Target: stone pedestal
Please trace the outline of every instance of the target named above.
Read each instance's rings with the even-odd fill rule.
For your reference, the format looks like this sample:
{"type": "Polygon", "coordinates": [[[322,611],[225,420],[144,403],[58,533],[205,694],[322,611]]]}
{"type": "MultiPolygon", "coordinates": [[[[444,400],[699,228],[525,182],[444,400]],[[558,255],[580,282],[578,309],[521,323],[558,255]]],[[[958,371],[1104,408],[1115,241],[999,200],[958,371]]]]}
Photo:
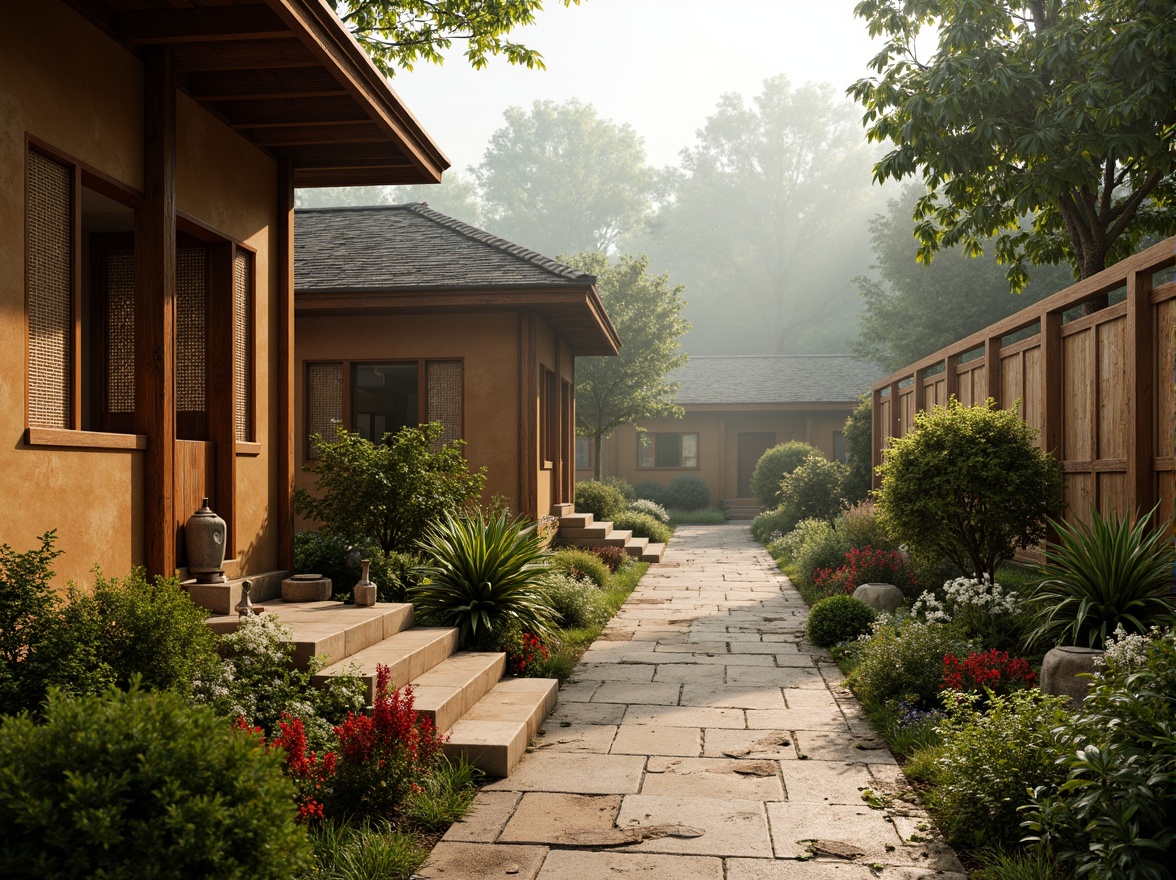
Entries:
{"type": "Polygon", "coordinates": [[[1083,673],[1093,673],[1095,659],[1103,655],[1103,651],[1095,649],[1069,646],[1060,646],[1052,649],[1045,655],[1040,675],[1040,689],[1045,693],[1070,697],[1074,708],[1080,707],[1088,691],[1089,678],[1077,676],[1083,673]]]}
{"type": "Polygon", "coordinates": [[[888,613],[892,613],[904,603],[905,597],[899,588],[894,585],[883,583],[866,583],[858,586],[853,593],[853,598],[858,599],[876,611],[888,613]]]}
{"type": "Polygon", "coordinates": [[[332,589],[332,581],[318,574],[299,574],[282,581],[281,595],[284,602],[300,602],[325,601],[331,599],[332,589]]]}

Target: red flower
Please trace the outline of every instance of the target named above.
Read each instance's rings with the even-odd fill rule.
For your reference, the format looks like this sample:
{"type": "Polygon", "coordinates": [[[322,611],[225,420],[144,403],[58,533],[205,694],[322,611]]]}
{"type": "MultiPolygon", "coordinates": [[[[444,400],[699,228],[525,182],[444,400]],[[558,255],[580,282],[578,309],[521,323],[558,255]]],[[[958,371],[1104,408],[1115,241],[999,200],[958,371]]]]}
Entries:
{"type": "Polygon", "coordinates": [[[947,654],[944,658],[944,674],[942,688],[947,689],[975,693],[990,691],[995,694],[1006,694],[1010,691],[1033,686],[1035,682],[1035,675],[1025,658],[1010,658],[1007,652],[994,649],[986,652],[973,652],[962,662],[953,654],[947,654]]]}

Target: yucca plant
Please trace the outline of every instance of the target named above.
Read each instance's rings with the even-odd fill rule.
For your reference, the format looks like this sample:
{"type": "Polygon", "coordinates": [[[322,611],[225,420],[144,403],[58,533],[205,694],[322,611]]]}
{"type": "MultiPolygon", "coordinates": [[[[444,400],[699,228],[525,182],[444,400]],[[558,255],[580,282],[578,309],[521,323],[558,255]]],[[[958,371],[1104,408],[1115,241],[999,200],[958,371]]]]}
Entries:
{"type": "Polygon", "coordinates": [[[1091,524],[1049,521],[1059,537],[1058,543],[1048,543],[1045,553],[1047,577],[1032,595],[1035,629],[1029,641],[1041,645],[1049,643],[1100,648],[1119,625],[1128,633],[1145,633],[1150,626],[1171,620],[1173,611],[1169,595],[1172,572],[1172,552],[1168,528],[1148,529],[1156,508],[1134,522],[1115,513],[1105,517],[1092,507],[1091,524]]]}
{"type": "Polygon", "coordinates": [[[550,633],[555,617],[542,589],[548,567],[546,555],[534,527],[525,527],[505,514],[488,516],[481,511],[449,515],[433,526],[417,544],[429,562],[418,570],[427,580],[409,593],[419,612],[444,625],[458,627],[464,641],[481,641],[502,628],[515,626],[541,637],[550,633]]]}

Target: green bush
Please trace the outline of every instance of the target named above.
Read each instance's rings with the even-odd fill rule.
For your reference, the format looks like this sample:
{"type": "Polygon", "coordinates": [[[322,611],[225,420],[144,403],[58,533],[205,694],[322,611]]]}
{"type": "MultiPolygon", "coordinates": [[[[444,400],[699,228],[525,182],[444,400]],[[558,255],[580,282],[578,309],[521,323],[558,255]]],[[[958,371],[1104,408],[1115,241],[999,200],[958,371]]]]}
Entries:
{"type": "Polygon", "coordinates": [[[565,573],[551,573],[545,581],[543,589],[552,607],[559,616],[561,626],[565,628],[581,628],[601,625],[609,619],[611,610],[603,593],[592,582],[574,577],[565,573]]]}
{"type": "Polygon", "coordinates": [[[350,602],[354,586],[362,576],[361,559],[369,559],[369,579],[377,585],[378,602],[407,602],[407,591],[419,583],[418,570],[423,560],[417,553],[392,551],[386,554],[376,541],[352,542],[340,536],[316,532],[301,532],[295,535],[295,570],[300,573],[318,573],[331,579],[333,598],[350,602]]]}
{"type": "Polygon", "coordinates": [[[852,687],[863,702],[881,704],[894,700],[902,700],[917,707],[926,708],[938,705],[944,670],[944,656],[950,653],[963,658],[972,650],[971,644],[947,624],[927,623],[908,618],[899,622],[892,620],[876,623],[871,637],[860,646],[855,667],[849,679],[852,687]]]}
{"type": "Polygon", "coordinates": [[[757,541],[766,544],[773,540],[773,535],[784,535],[794,530],[799,522],[791,510],[787,510],[781,506],[771,510],[761,511],[752,522],[751,531],[753,536],[757,541]]]}
{"type": "Polygon", "coordinates": [[[780,492],[782,480],[803,462],[811,454],[821,455],[820,450],[809,444],[798,441],[790,441],[775,446],[765,451],[755,466],[751,480],[751,491],[762,508],[769,509],[778,507],[782,500],[780,492]]]}
{"type": "Polygon", "coordinates": [[[875,611],[863,602],[848,595],[829,596],[817,602],[810,608],[807,626],[807,634],[810,642],[819,647],[828,647],[843,642],[850,641],[869,631],[870,625],[876,616],[875,611]]]}
{"type": "Polygon", "coordinates": [[[602,483],[615,489],[619,492],[626,503],[634,501],[637,497],[635,493],[634,486],[624,479],[618,476],[608,476],[601,479],[602,483]]]}
{"type": "Polygon", "coordinates": [[[635,499],[639,500],[643,499],[651,501],[664,507],[667,506],[669,494],[668,488],[660,483],[652,480],[646,480],[634,485],[634,491],[635,499]]]}
{"type": "Polygon", "coordinates": [[[844,509],[835,521],[835,527],[844,537],[850,548],[860,548],[869,547],[886,550],[898,550],[900,545],[889,533],[875,503],[871,501],[860,501],[844,509]]]}
{"type": "Polygon", "coordinates": [[[280,753],[266,751],[256,736],[233,728],[206,708],[190,706],[177,694],[139,692],[134,690],[71,699],[59,694],[49,696],[43,725],[24,715],[0,720],[0,874],[11,877],[216,878],[287,878],[297,876],[310,865],[306,830],[295,822],[294,788],[282,774],[280,753]]]}
{"type": "Polygon", "coordinates": [[[604,560],[590,550],[575,548],[563,548],[549,554],[549,568],[554,572],[565,573],[577,578],[590,580],[600,589],[606,589],[609,583],[610,569],[604,560]]]}
{"type": "Polygon", "coordinates": [[[618,489],[603,482],[591,480],[577,482],[575,493],[575,512],[592,514],[595,520],[603,522],[610,521],[627,507],[627,501],[618,489]]]}
{"type": "Polygon", "coordinates": [[[1060,728],[1059,746],[1065,782],[1055,790],[1047,786],[1036,795],[1029,828],[1042,838],[1045,848],[1074,870],[1075,876],[1109,880],[1120,878],[1171,879],[1176,836],[1176,717],[1176,634],[1170,631],[1152,640],[1134,634],[1108,645],[1105,668],[1095,675],[1078,715],[1060,728]]]}
{"type": "Polygon", "coordinates": [[[1063,754],[1050,731],[1067,721],[1067,698],[1046,695],[1035,689],[1021,689],[1006,695],[989,694],[985,711],[978,709],[979,695],[952,693],[946,701],[947,722],[940,726],[942,741],[933,772],[935,786],[926,794],[938,826],[952,844],[959,846],[1014,845],[1021,839],[1022,808],[1030,803],[1032,790],[1040,786],[1055,788],[1065,773],[1057,763],[1063,754]]]}
{"type": "Polygon", "coordinates": [[[666,525],[670,524],[670,516],[666,508],[658,504],[647,499],[638,499],[630,502],[628,510],[649,515],[666,525]]]}
{"type": "Polygon", "coordinates": [[[935,407],[932,413],[915,413],[915,430],[903,437],[890,440],[881,469],[882,483],[876,498],[892,534],[920,560],[935,562],[946,557],[962,572],[973,576],[992,575],[1001,561],[1012,558],[1017,547],[1029,547],[1044,537],[1047,517],[1056,516],[1062,510],[1061,477],[1057,462],[1035,443],[1035,434],[1014,410],[1000,410],[992,399],[982,406],[966,407],[953,398],[946,408],[935,407]]]}
{"type": "Polygon", "coordinates": [[[18,553],[7,544],[0,545],[0,715],[36,709],[45,695],[45,674],[51,666],[51,661],[43,660],[40,651],[44,640],[52,633],[59,600],[51,585],[53,560],[61,553],[54,549],[55,532],[50,531],[40,537],[41,547],[18,553]]]}
{"type": "Polygon", "coordinates": [[[417,539],[431,523],[472,503],[481,493],[485,480],[484,469],[472,474],[461,452],[465,442],[457,440],[439,446],[444,428],[438,421],[414,428],[406,427],[377,444],[341,429],[332,443],[316,436],[312,439],[317,457],[304,469],[315,475],[314,493],[299,489],[295,494],[296,510],[321,524],[320,532],[356,542],[376,541],[384,552],[411,552],[417,539]]]}
{"type": "Polygon", "coordinates": [[[693,474],[681,474],[673,479],[669,486],[665,506],[686,511],[699,510],[705,508],[709,505],[711,496],[709,488],[702,478],[693,474]]]}
{"type": "Polygon", "coordinates": [[[844,425],[843,434],[846,443],[848,472],[844,486],[845,495],[850,504],[856,504],[867,499],[872,488],[873,467],[872,460],[873,443],[872,436],[872,405],[870,397],[862,397],[844,425]]]}
{"type": "Polygon", "coordinates": [[[548,571],[548,557],[534,528],[527,528],[504,515],[488,518],[480,511],[459,517],[449,515],[428,530],[418,544],[428,561],[421,571],[426,579],[409,593],[417,608],[424,616],[445,626],[457,627],[466,643],[477,645],[482,638],[492,638],[495,627],[516,624],[525,632],[543,637],[551,630],[553,613],[541,589],[542,582],[548,571]]]}
{"type": "Polygon", "coordinates": [[[1080,522],[1072,524],[1050,521],[1059,536],[1059,542],[1046,545],[1045,579],[1030,597],[1036,628],[1030,640],[1037,644],[1078,645],[1099,648],[1118,627],[1129,633],[1145,633],[1151,626],[1171,623],[1174,611],[1169,593],[1173,567],[1173,553],[1169,527],[1148,528],[1154,509],[1135,522],[1114,512],[1106,518],[1092,506],[1090,525],[1080,522]]]}
{"type": "Polygon", "coordinates": [[[814,577],[817,569],[836,568],[843,564],[846,554],[851,548],[845,536],[831,524],[823,520],[805,520],[798,524],[796,531],[801,533],[801,539],[794,552],[793,575],[797,585],[807,589],[814,587],[814,577]]]}
{"type": "Polygon", "coordinates": [[[951,624],[964,635],[975,640],[984,648],[1018,652],[1023,648],[1026,623],[1025,600],[1015,591],[1007,590],[998,582],[968,578],[958,578],[945,582],[940,590],[924,592],[912,605],[912,613],[925,619],[951,624]]]}
{"type": "Polygon", "coordinates": [[[846,466],[838,462],[828,460],[818,454],[807,458],[781,481],[781,509],[786,510],[793,516],[795,522],[809,518],[834,519],[845,503],[843,487],[847,471],[846,466]]]}
{"type": "Polygon", "coordinates": [[[655,543],[665,543],[669,541],[672,534],[671,528],[651,515],[635,511],[625,511],[613,519],[614,528],[621,530],[631,530],[635,537],[644,537],[655,543]]]}

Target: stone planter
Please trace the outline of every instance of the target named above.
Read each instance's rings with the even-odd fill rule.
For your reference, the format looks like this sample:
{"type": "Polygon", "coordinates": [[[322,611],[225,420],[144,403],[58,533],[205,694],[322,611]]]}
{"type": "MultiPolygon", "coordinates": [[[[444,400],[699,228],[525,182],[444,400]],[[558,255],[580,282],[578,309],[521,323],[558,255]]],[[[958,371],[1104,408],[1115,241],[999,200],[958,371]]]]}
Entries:
{"type": "Polygon", "coordinates": [[[887,613],[892,613],[904,603],[904,597],[900,589],[894,585],[882,583],[868,583],[859,585],[854,591],[853,598],[860,600],[876,611],[887,613]]]}
{"type": "Polygon", "coordinates": [[[1070,697],[1074,708],[1078,708],[1084,700],[1088,690],[1089,678],[1078,675],[1093,673],[1095,659],[1104,656],[1102,650],[1072,646],[1059,646],[1050,650],[1045,656],[1041,670],[1040,689],[1045,693],[1070,697]]]}
{"type": "Polygon", "coordinates": [[[282,581],[281,587],[282,599],[286,602],[305,602],[330,600],[332,592],[332,581],[318,574],[309,573],[295,575],[282,581]]]}

